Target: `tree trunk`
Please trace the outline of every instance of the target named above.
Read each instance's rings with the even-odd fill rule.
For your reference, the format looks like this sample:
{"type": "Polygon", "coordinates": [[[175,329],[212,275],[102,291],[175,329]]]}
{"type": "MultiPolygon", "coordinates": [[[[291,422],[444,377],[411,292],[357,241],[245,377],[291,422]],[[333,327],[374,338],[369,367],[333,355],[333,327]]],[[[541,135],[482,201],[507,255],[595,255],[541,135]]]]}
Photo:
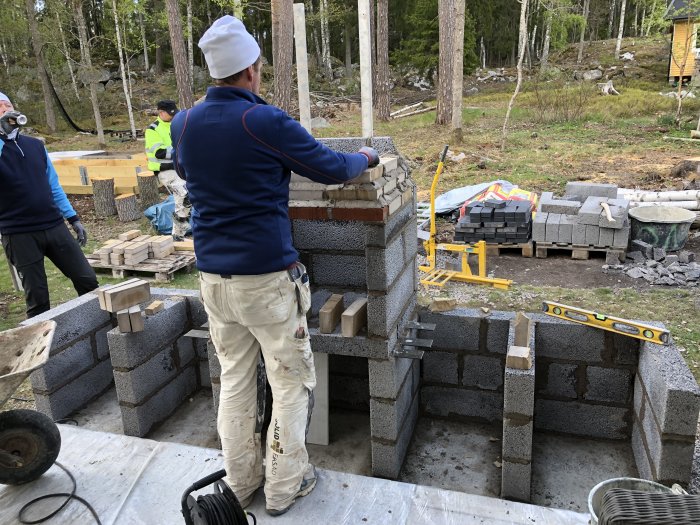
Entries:
{"type": "Polygon", "coordinates": [[[137,176],[137,182],[139,190],[140,204],[140,208],[142,211],[155,204],[160,202],[159,189],[159,182],[157,176],[151,173],[139,173],[137,176]]]}
{"type": "Polygon", "coordinates": [[[155,60],[154,73],[157,75],[161,75],[163,71],[164,67],[164,57],[163,50],[161,44],[158,40],[158,36],[156,38],[155,60]]]}
{"type": "Polygon", "coordinates": [[[145,26],[143,19],[143,16],[141,12],[138,13],[138,18],[140,29],[143,49],[144,65],[144,70],[147,71],[150,69],[149,59],[148,52],[148,47],[146,35],[145,26]]]}
{"type": "Polygon", "coordinates": [[[612,0],[610,7],[609,19],[608,24],[608,39],[612,38],[613,34],[614,21],[616,10],[616,0],[612,0]]]}
{"type": "Polygon", "coordinates": [[[465,5],[465,0],[455,0],[454,5],[454,12],[453,16],[455,25],[453,41],[454,58],[453,65],[452,93],[453,97],[452,106],[452,138],[457,143],[462,143],[463,138],[462,133],[463,80],[464,76],[463,69],[464,45],[465,5]]]}
{"type": "MultiPolygon", "coordinates": [[[[318,29],[316,25],[314,24],[311,32],[314,45],[316,67],[319,69],[322,69],[322,60],[321,49],[319,41],[318,29]]],[[[313,0],[309,4],[309,12],[312,17],[314,16],[313,0]]]]}
{"type": "Polygon", "coordinates": [[[212,24],[212,20],[211,11],[210,0],[206,0],[206,10],[208,26],[209,28],[212,24]]]}
{"type": "Polygon", "coordinates": [[[655,11],[656,11],[656,7],[657,3],[656,0],[655,0],[652,5],[651,10],[649,13],[649,17],[646,31],[645,36],[649,36],[650,34],[652,24],[655,11]]]}
{"type": "Polygon", "coordinates": [[[517,96],[520,90],[522,83],[522,66],[524,54],[524,49],[527,44],[527,34],[526,15],[528,0],[522,0],[521,8],[519,32],[519,46],[517,68],[517,81],[514,93],[510,100],[503,126],[502,137],[501,150],[504,151],[506,146],[507,130],[508,121],[517,96]]]}
{"type": "Polygon", "coordinates": [[[550,46],[551,35],[552,17],[552,13],[548,11],[545,16],[546,20],[545,33],[541,59],[540,64],[540,71],[542,72],[546,71],[548,65],[548,61],[550,46]]]}
{"type": "MultiPolygon", "coordinates": [[[[373,95],[378,91],[377,64],[376,35],[376,0],[369,0],[369,26],[371,66],[372,76],[372,91],[373,95]]],[[[375,107],[377,103],[377,99],[373,96],[373,107],[375,107]]]]}
{"type": "Polygon", "coordinates": [[[436,124],[444,125],[451,123],[453,98],[452,99],[453,50],[454,38],[453,40],[454,24],[452,17],[454,12],[453,7],[455,0],[439,0],[438,5],[439,29],[439,53],[437,101],[436,118],[436,124]]]}
{"type": "Polygon", "coordinates": [[[41,82],[44,100],[45,116],[47,126],[52,133],[56,131],[56,119],[54,111],[54,102],[49,79],[44,60],[41,53],[43,45],[37,22],[35,10],[35,0],[25,0],[25,3],[32,47],[36,60],[37,72],[41,82]]]}
{"type": "Polygon", "coordinates": [[[346,77],[351,79],[352,75],[352,38],[351,33],[350,22],[349,17],[345,20],[344,33],[345,55],[345,61],[346,77]]]}
{"type": "Polygon", "coordinates": [[[320,0],[319,7],[321,34],[322,56],[324,74],[328,81],[332,81],[333,77],[330,50],[330,39],[328,21],[328,7],[327,0],[320,0]]]}
{"type": "Polygon", "coordinates": [[[117,8],[117,0],[112,0],[117,45],[117,49],[119,57],[120,70],[124,94],[126,102],[132,138],[136,140],[136,131],[130,95],[128,87],[127,76],[125,69],[124,58],[121,40],[121,31],[119,26],[119,22],[117,8]]]}
{"type": "Polygon", "coordinates": [[[121,222],[127,222],[134,221],[140,218],[143,215],[138,206],[136,195],[131,193],[118,196],[115,200],[115,204],[118,217],[121,222]]]}
{"type": "Polygon", "coordinates": [[[272,0],[272,7],[273,64],[274,72],[274,90],[275,104],[286,112],[291,111],[292,73],[292,55],[294,46],[293,39],[293,9],[292,0],[272,0]]]}
{"type": "Polygon", "coordinates": [[[97,136],[98,144],[102,148],[106,147],[104,132],[98,100],[96,83],[94,79],[94,73],[92,69],[92,61],[86,23],[83,12],[82,5],[82,0],[73,0],[73,8],[76,21],[81,52],[81,57],[83,66],[89,76],[89,84],[90,98],[94,116],[97,136]]]}
{"type": "Polygon", "coordinates": [[[235,17],[239,18],[239,20],[242,20],[243,16],[243,8],[241,0],[234,0],[234,4],[233,13],[235,17]]]}
{"type": "Polygon", "coordinates": [[[536,48],[535,44],[537,35],[538,26],[539,25],[535,24],[533,29],[531,35],[528,48],[529,48],[529,52],[533,58],[533,60],[538,60],[539,58],[536,48]]]}
{"type": "Polygon", "coordinates": [[[180,108],[184,109],[193,107],[194,99],[191,87],[187,57],[185,49],[181,19],[179,9],[178,0],[165,0],[172,53],[180,108]]]}
{"type": "Polygon", "coordinates": [[[615,50],[615,58],[619,59],[624,30],[624,26],[626,5],[626,0],[621,0],[621,11],[619,23],[619,27],[616,45],[615,50]]]}
{"type": "Polygon", "coordinates": [[[190,83],[190,88],[193,92],[195,90],[194,84],[193,39],[193,33],[192,10],[192,0],[187,0],[187,38],[188,56],[189,76],[191,84],[190,83]]]}
{"type": "Polygon", "coordinates": [[[482,35],[480,42],[480,57],[481,67],[482,69],[486,69],[486,49],[484,43],[484,39],[482,35]]]}
{"type": "Polygon", "coordinates": [[[93,198],[96,215],[100,217],[108,217],[117,214],[115,203],[114,182],[114,178],[105,178],[103,179],[92,179],[93,194],[93,198]]]}
{"type": "Polygon", "coordinates": [[[10,71],[7,53],[6,44],[3,38],[0,42],[0,58],[1,58],[7,74],[8,76],[10,75],[10,71]]]}
{"type": "Polygon", "coordinates": [[[590,6],[590,0],[584,0],[583,7],[583,12],[582,14],[583,18],[583,22],[580,33],[580,37],[578,54],[577,59],[577,64],[580,64],[582,62],[584,46],[586,27],[587,29],[590,6]]]}
{"type": "Polygon", "coordinates": [[[376,74],[377,78],[376,106],[377,112],[377,118],[382,121],[388,121],[390,117],[390,89],[389,66],[389,46],[388,37],[389,33],[388,20],[388,0],[377,0],[377,34],[376,38],[377,52],[376,60],[377,64],[376,74]]]}
{"type": "Polygon", "coordinates": [[[62,24],[58,12],[56,14],[56,19],[61,39],[63,53],[67,63],[71,79],[72,86],[77,99],[80,100],[80,97],[76,80],[73,68],[72,61],[66,42],[64,32],[62,28],[62,24]]]}

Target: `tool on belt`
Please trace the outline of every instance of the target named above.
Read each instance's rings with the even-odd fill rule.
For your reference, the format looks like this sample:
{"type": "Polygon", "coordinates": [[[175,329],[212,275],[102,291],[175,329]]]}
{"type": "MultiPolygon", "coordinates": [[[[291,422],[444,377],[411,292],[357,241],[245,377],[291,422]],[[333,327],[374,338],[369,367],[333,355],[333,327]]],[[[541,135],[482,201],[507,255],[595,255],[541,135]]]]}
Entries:
{"type": "Polygon", "coordinates": [[[300,287],[308,283],[309,279],[305,266],[299,262],[295,262],[287,271],[291,282],[295,283],[295,290],[297,301],[297,306],[299,315],[305,315],[305,311],[302,304],[302,299],[300,287]]]}

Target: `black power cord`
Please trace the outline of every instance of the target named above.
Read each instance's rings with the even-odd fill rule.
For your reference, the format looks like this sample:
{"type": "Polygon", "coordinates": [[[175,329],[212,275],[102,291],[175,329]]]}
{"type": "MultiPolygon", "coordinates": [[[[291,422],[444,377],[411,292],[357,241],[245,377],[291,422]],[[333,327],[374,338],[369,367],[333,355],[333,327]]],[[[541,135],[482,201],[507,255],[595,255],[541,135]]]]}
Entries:
{"type": "Polygon", "coordinates": [[[226,474],[225,470],[220,470],[196,482],[186,489],[181,499],[182,512],[186,525],[249,525],[248,516],[252,517],[254,525],[258,524],[256,518],[252,513],[244,511],[235,495],[228,485],[221,480],[226,474]],[[195,500],[191,493],[213,483],[215,491],[213,494],[201,495],[195,500]]]}
{"type": "Polygon", "coordinates": [[[66,467],[55,461],[55,465],[62,469],[69,477],[73,485],[72,489],[70,493],[54,493],[41,496],[30,501],[21,508],[19,512],[19,519],[22,524],[30,525],[42,523],[57,515],[60,511],[64,509],[71,500],[76,500],[83,504],[91,513],[95,519],[98,525],[102,524],[94,508],[84,499],[76,494],[77,484],[75,479],[71,472],[66,467]],[[47,499],[58,498],[65,497],[65,501],[55,510],[46,516],[33,520],[28,520],[24,518],[24,513],[31,507],[38,502],[47,499]]]}

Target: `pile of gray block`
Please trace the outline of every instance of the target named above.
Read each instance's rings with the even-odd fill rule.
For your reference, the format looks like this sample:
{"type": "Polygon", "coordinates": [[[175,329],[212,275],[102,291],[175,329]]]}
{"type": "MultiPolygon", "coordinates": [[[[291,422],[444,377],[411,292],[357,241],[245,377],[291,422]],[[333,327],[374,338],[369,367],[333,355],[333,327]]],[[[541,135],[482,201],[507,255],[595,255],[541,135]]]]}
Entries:
{"type": "Polygon", "coordinates": [[[654,247],[643,241],[635,239],[631,243],[631,251],[627,252],[626,264],[603,265],[603,273],[624,272],[627,276],[637,279],[641,278],[651,284],[656,285],[695,287],[700,286],[700,263],[695,262],[695,253],[688,251],[682,250],[676,254],[669,254],[662,248],[654,247]]]}
{"type": "Polygon", "coordinates": [[[617,186],[612,184],[598,184],[578,182],[570,182],[566,184],[565,196],[561,199],[555,198],[551,192],[545,192],[541,195],[533,226],[533,240],[540,243],[626,250],[629,241],[630,229],[628,216],[629,202],[623,198],[617,198],[617,186]],[[609,220],[600,203],[605,203],[609,205],[613,221],[609,220]]]}
{"type": "Polygon", "coordinates": [[[422,413],[431,417],[504,424],[502,487],[505,496],[521,500],[529,500],[530,477],[528,447],[528,413],[525,396],[530,394],[534,397],[533,427],[535,431],[552,432],[589,438],[629,441],[641,476],[656,481],[686,483],[690,480],[696,428],[700,411],[700,389],[675,345],[659,347],[625,336],[539,314],[530,315],[535,324],[533,377],[506,370],[505,358],[509,342],[509,325],[515,317],[512,313],[464,309],[441,313],[421,312],[420,321],[436,323],[433,348],[423,358],[423,380],[420,392],[422,413]],[[524,404],[515,407],[513,401],[524,404]]]}

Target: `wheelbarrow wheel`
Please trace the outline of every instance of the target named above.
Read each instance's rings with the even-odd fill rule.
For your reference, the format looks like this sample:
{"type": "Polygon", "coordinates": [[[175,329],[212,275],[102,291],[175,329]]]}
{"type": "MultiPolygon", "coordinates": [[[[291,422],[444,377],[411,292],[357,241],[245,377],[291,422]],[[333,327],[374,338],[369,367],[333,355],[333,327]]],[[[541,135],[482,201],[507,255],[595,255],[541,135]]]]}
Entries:
{"type": "Polygon", "coordinates": [[[39,412],[31,410],[19,409],[4,412],[0,412],[0,452],[4,452],[18,459],[13,466],[7,465],[5,461],[0,461],[0,484],[17,485],[29,482],[38,478],[53,465],[59,453],[61,444],[61,437],[57,426],[50,418],[39,412]]]}

